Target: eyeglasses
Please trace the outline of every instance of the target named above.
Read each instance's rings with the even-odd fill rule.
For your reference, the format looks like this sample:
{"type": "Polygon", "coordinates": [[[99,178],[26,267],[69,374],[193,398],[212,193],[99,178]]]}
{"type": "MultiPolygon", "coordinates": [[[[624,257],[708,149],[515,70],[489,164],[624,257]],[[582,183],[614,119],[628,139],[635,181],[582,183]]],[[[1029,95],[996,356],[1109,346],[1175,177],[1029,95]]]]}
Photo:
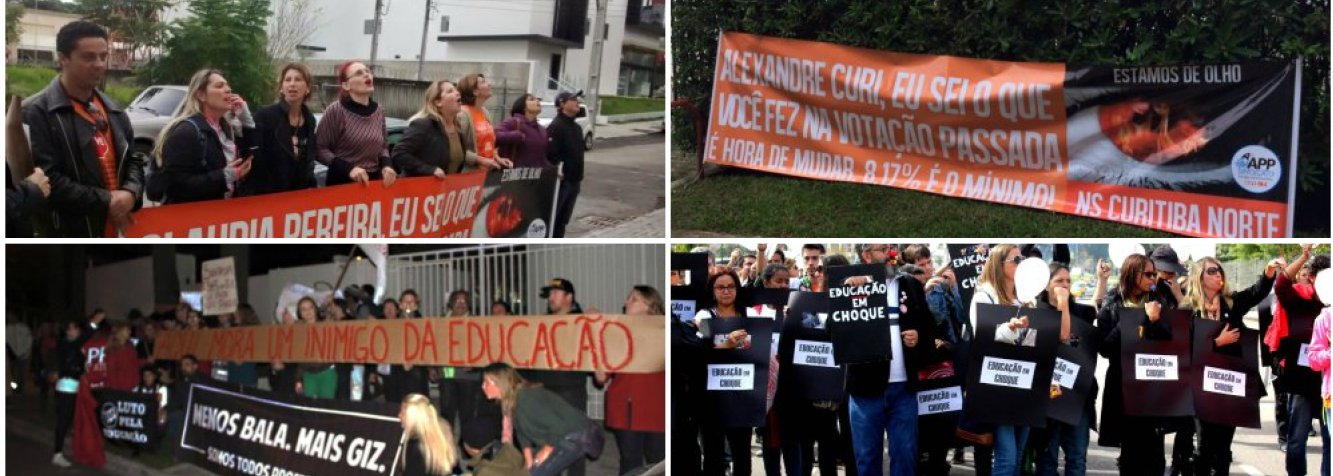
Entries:
{"type": "Polygon", "coordinates": [[[1007,262],[1015,264],[1019,264],[1025,259],[1021,256],[1016,256],[1012,258],[1007,260],[1007,262]]]}
{"type": "Polygon", "coordinates": [[[1210,267],[1205,270],[1206,274],[1211,276],[1216,275],[1224,275],[1224,270],[1219,267],[1210,267]]]}
{"type": "Polygon", "coordinates": [[[1150,279],[1154,279],[1158,276],[1158,272],[1154,271],[1143,271],[1143,276],[1150,279]]]}
{"type": "Polygon", "coordinates": [[[811,272],[814,273],[823,273],[823,271],[824,271],[822,266],[816,266],[811,268],[811,272]]]}
{"type": "Polygon", "coordinates": [[[737,286],[732,285],[728,286],[715,286],[714,289],[715,291],[726,292],[734,292],[737,290],[737,286]]]}

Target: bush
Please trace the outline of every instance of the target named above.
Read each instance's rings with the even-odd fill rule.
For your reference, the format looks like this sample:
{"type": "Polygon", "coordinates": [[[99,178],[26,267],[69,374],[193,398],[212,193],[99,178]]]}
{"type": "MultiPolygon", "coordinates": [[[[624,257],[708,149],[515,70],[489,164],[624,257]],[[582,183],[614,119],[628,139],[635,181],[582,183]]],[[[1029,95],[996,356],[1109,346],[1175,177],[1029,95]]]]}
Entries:
{"type": "Polygon", "coordinates": [[[187,84],[194,73],[201,69],[211,68],[221,71],[235,93],[252,102],[257,98],[271,96],[275,79],[273,70],[265,51],[266,38],[265,27],[270,12],[268,0],[193,0],[188,4],[192,16],[174,23],[171,28],[172,36],[165,44],[165,54],[156,58],[139,71],[139,83],[144,84],[187,84]]]}
{"type": "MultiPolygon", "coordinates": [[[[1304,59],[1299,142],[1299,180],[1296,228],[1329,230],[1328,178],[1330,150],[1329,107],[1329,0],[1274,0],[1103,2],[1039,2],[1024,0],[830,0],[819,2],[792,0],[749,1],[745,0],[678,0],[672,3],[673,84],[675,99],[689,99],[706,112],[708,106],[719,30],[835,43],[844,45],[919,54],[946,55],[1014,61],[1063,62],[1077,64],[1135,65],[1221,62],[1254,59],[1304,59]]],[[[685,114],[673,115],[673,143],[686,148],[695,148],[693,126],[685,114]]]]}
{"type": "Polygon", "coordinates": [[[22,66],[6,66],[6,90],[9,97],[16,95],[26,98],[40,91],[48,85],[51,81],[58,74],[56,70],[49,68],[22,66]]]}

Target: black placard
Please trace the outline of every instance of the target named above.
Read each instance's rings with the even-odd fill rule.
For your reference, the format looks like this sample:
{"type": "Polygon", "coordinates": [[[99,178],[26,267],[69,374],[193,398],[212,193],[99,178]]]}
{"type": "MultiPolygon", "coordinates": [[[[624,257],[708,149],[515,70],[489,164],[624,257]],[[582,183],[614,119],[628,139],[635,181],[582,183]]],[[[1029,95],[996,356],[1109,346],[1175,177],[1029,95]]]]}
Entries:
{"type": "Polygon", "coordinates": [[[671,310],[673,317],[685,322],[693,319],[698,310],[708,308],[712,302],[711,295],[707,286],[707,255],[702,253],[671,253],[671,262],[672,284],[670,288],[671,310]],[[676,282],[685,283],[680,285],[676,282]]]}
{"type": "Polygon", "coordinates": [[[1071,425],[1077,426],[1081,421],[1086,410],[1087,399],[1093,395],[1096,369],[1096,361],[1088,358],[1081,350],[1066,344],[1060,344],[1056,350],[1056,359],[1052,374],[1051,399],[1047,412],[1049,418],[1071,425]],[[1060,375],[1061,381],[1057,383],[1053,378],[1060,375]]]}
{"type": "Polygon", "coordinates": [[[713,349],[709,351],[704,381],[713,411],[712,416],[723,428],[750,427],[763,426],[766,409],[766,400],[774,321],[766,318],[712,318],[704,321],[703,329],[708,342],[714,345],[731,332],[743,329],[748,335],[748,344],[738,349],[713,349]]]}
{"type": "Polygon", "coordinates": [[[398,406],[364,402],[351,402],[284,397],[248,388],[243,393],[226,385],[191,384],[187,400],[184,431],[180,441],[180,451],[191,462],[208,470],[226,474],[333,474],[347,475],[399,474],[399,450],[403,429],[397,417],[398,406]]]}
{"type": "Polygon", "coordinates": [[[1154,336],[1152,331],[1146,329],[1140,338],[1140,326],[1147,322],[1144,308],[1118,308],[1121,337],[1122,389],[1124,400],[1124,414],[1132,416],[1193,416],[1193,401],[1191,389],[1192,374],[1189,333],[1191,317],[1187,311],[1162,309],[1158,327],[1169,329],[1169,336],[1154,336]]]}
{"type": "Polygon", "coordinates": [[[790,349],[782,353],[781,365],[791,370],[785,373],[781,385],[793,385],[801,398],[809,400],[826,400],[841,401],[845,395],[843,386],[844,370],[834,359],[832,342],[826,325],[828,314],[828,299],[826,293],[806,292],[793,292],[790,297],[783,328],[790,349]]]}
{"type": "Polygon", "coordinates": [[[978,253],[978,247],[984,246],[977,244],[947,244],[947,248],[950,261],[959,289],[965,321],[971,317],[967,315],[978,278],[988,258],[988,254],[978,253]]]}
{"type": "Polygon", "coordinates": [[[1059,343],[1060,313],[1051,309],[1026,308],[989,304],[977,304],[977,331],[974,340],[964,405],[965,418],[973,422],[1040,427],[1045,426],[1056,347],[1059,343]],[[1003,328],[1011,318],[1028,317],[1028,328],[1013,332],[1003,328]]]}
{"type": "Polygon", "coordinates": [[[98,417],[104,439],[144,445],[155,445],[159,435],[159,404],[157,394],[136,393],[107,389],[93,391],[98,403],[98,417]]]}
{"type": "Polygon", "coordinates": [[[1248,328],[1240,330],[1240,338],[1236,343],[1221,349],[1215,348],[1214,340],[1222,331],[1222,324],[1217,321],[1193,318],[1193,361],[1196,371],[1193,385],[1194,411],[1198,419],[1215,424],[1249,428],[1260,428],[1259,400],[1263,392],[1263,385],[1259,375],[1257,359],[1258,332],[1248,328]]]}
{"type": "Polygon", "coordinates": [[[859,363],[889,360],[892,356],[892,334],[891,311],[887,305],[888,284],[885,278],[886,270],[882,264],[869,264],[837,267],[826,269],[830,312],[827,325],[834,346],[835,358],[839,364],[859,363]],[[844,285],[848,277],[870,276],[870,282],[858,286],[844,285]]]}

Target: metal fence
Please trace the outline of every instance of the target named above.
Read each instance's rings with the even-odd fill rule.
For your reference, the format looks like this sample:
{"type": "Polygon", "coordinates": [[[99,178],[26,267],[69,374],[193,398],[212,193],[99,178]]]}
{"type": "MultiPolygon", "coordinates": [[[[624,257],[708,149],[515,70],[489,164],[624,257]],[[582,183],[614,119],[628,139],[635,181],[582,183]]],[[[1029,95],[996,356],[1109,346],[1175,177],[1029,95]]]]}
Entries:
{"type": "MultiPolygon", "coordinates": [[[[639,284],[651,285],[663,291],[665,275],[664,246],[648,244],[535,244],[530,245],[492,245],[389,256],[386,296],[396,296],[406,289],[413,289],[419,294],[421,311],[427,316],[441,316],[446,314],[448,295],[455,290],[466,290],[472,294],[472,313],[481,315],[488,314],[491,302],[502,299],[511,305],[515,314],[546,314],[546,303],[538,294],[556,276],[574,283],[577,301],[585,312],[619,313],[631,286],[639,284]]],[[[602,393],[589,384],[588,416],[602,419],[602,393]]]]}

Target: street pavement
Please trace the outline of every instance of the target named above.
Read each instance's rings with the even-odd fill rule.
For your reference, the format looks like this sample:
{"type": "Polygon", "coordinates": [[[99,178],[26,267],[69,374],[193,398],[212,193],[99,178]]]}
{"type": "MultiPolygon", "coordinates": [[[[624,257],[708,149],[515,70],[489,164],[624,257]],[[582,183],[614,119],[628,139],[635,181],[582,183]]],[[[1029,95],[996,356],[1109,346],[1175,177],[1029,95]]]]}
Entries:
{"type": "Polygon", "coordinates": [[[613,136],[607,139],[599,139],[592,150],[585,155],[585,176],[575,205],[574,216],[567,227],[566,236],[571,237],[665,237],[665,202],[666,152],[665,134],[657,133],[653,122],[598,126],[597,137],[613,136]]]}

